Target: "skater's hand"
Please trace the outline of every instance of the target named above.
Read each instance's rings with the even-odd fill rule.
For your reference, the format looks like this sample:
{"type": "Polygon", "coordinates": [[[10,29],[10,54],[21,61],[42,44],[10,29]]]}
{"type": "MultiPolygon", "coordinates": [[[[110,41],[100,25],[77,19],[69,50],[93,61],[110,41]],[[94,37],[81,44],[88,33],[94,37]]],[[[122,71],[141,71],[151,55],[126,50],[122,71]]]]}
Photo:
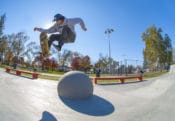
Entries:
{"type": "Polygon", "coordinates": [[[35,26],[34,31],[39,31],[39,29],[40,28],[36,27],[35,26]]]}
{"type": "Polygon", "coordinates": [[[87,31],[87,28],[82,29],[85,31],[87,31]]]}

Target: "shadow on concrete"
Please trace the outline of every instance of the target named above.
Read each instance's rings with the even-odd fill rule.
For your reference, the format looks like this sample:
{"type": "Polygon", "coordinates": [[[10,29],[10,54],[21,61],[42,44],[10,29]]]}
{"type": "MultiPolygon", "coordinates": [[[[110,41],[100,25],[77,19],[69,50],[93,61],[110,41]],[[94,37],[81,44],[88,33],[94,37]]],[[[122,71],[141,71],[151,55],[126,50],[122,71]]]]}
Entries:
{"type": "Polygon", "coordinates": [[[45,110],[42,114],[42,119],[38,120],[41,121],[57,121],[57,119],[50,113],[46,111],[45,110]]]}
{"type": "Polygon", "coordinates": [[[136,81],[130,82],[121,83],[115,82],[117,83],[97,83],[97,85],[105,85],[103,86],[108,85],[121,85],[130,84],[139,83],[147,81],[148,80],[144,80],[140,81],[136,81]]]}
{"type": "Polygon", "coordinates": [[[61,97],[60,98],[64,103],[66,105],[72,109],[76,111],[87,115],[96,116],[103,116],[108,115],[114,112],[115,109],[113,105],[108,101],[98,96],[94,95],[86,99],[79,100],[69,99],[61,97]]]}

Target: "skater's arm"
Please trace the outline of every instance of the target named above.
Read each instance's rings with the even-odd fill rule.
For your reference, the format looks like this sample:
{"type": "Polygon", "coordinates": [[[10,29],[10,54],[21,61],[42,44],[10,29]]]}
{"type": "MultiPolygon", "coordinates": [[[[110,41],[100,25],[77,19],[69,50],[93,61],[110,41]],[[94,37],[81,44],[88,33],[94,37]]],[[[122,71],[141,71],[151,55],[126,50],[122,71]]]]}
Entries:
{"type": "Polygon", "coordinates": [[[80,24],[81,27],[85,32],[87,29],[84,22],[81,18],[74,18],[70,20],[73,22],[71,23],[76,24],[80,24]]]}
{"type": "Polygon", "coordinates": [[[45,32],[49,34],[49,33],[53,33],[56,32],[56,28],[55,25],[53,26],[48,29],[39,28],[40,33],[41,32],[45,32]]]}
{"type": "Polygon", "coordinates": [[[39,28],[35,27],[34,30],[35,31],[44,32],[50,34],[48,33],[53,33],[57,31],[55,25],[54,25],[48,29],[39,28]]]}

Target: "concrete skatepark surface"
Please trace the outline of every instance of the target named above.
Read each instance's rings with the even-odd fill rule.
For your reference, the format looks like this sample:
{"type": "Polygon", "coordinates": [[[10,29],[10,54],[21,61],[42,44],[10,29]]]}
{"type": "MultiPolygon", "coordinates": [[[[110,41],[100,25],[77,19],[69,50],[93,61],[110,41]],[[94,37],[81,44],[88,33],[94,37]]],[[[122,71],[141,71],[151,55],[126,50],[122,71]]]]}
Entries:
{"type": "Polygon", "coordinates": [[[87,100],[72,100],[60,98],[57,93],[57,86],[58,82],[54,81],[47,80],[41,79],[34,80],[16,76],[11,74],[6,73],[3,69],[0,69],[0,121],[94,121],[92,120],[99,121],[173,121],[175,118],[175,105],[174,107],[175,99],[175,66],[172,66],[170,72],[162,76],[138,83],[127,84],[109,85],[104,86],[100,85],[94,85],[94,95],[87,100]]]}

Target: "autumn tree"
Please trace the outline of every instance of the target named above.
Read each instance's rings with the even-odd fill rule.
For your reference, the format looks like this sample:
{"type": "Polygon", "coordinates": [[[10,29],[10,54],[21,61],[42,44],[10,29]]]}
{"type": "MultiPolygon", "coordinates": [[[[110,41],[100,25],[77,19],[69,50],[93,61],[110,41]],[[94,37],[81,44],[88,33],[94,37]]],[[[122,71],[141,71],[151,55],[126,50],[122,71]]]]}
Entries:
{"type": "Polygon", "coordinates": [[[20,32],[16,34],[12,34],[4,36],[4,40],[3,38],[5,45],[6,43],[6,47],[5,48],[1,48],[5,54],[4,53],[5,57],[5,60],[7,64],[11,62],[16,62],[14,63],[19,62],[19,63],[22,61],[12,61],[15,60],[18,58],[22,58],[21,57],[25,58],[25,57],[29,60],[31,61],[34,56],[36,45],[36,43],[35,42],[31,42],[31,40],[29,43],[29,38],[24,32],[20,32]]]}
{"type": "Polygon", "coordinates": [[[81,58],[81,70],[82,70],[86,72],[90,70],[91,66],[91,61],[89,56],[87,55],[81,58]]]}
{"type": "Polygon", "coordinates": [[[81,57],[77,56],[78,57],[74,57],[72,61],[71,66],[73,70],[81,70],[81,57]]]}
{"type": "Polygon", "coordinates": [[[86,72],[90,70],[91,66],[91,61],[89,56],[77,56],[75,57],[74,57],[72,61],[71,66],[73,70],[78,70],[86,72]]]}
{"type": "Polygon", "coordinates": [[[29,39],[29,37],[23,32],[19,32],[16,34],[4,35],[3,33],[4,25],[6,17],[5,14],[0,17],[0,57],[2,57],[4,56],[3,60],[8,64],[12,61],[17,62],[19,59],[19,62],[21,62],[20,60],[25,57],[26,58],[30,61],[34,58],[36,46],[35,42],[28,41],[29,39]]]}

